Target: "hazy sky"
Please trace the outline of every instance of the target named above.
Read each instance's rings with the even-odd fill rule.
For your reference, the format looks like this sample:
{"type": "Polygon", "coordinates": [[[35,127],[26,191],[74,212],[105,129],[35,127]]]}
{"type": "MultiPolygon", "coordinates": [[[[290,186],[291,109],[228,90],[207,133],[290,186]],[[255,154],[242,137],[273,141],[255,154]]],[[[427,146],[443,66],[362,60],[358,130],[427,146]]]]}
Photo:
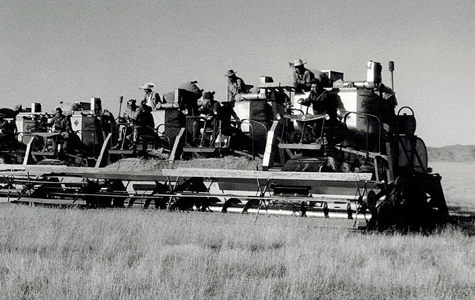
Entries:
{"type": "Polygon", "coordinates": [[[50,111],[61,101],[90,101],[91,97],[102,97],[104,107],[117,114],[120,95],[126,99],[142,97],[142,90],[137,89],[144,82],[155,82],[159,94],[169,92],[185,81],[198,79],[198,85],[205,90],[215,90],[218,101],[225,98],[226,70],[233,69],[249,84],[257,84],[261,75],[272,76],[276,82],[288,83],[290,71],[287,63],[301,57],[311,69],[328,69],[344,72],[346,80],[364,80],[366,76],[366,62],[370,60],[381,62],[383,66],[383,81],[390,85],[390,75],[387,69],[388,60],[395,61],[395,89],[400,107],[407,105],[413,107],[418,122],[416,133],[423,138],[428,146],[439,146],[456,144],[475,144],[475,129],[473,117],[475,113],[475,81],[473,76],[475,61],[475,0],[404,1],[400,0],[350,1],[295,1],[221,0],[217,1],[157,0],[151,1],[129,0],[30,0],[3,0],[0,9],[0,48],[1,54],[0,107],[12,107],[16,104],[27,106],[32,102],[41,102],[44,110],[50,111]]]}

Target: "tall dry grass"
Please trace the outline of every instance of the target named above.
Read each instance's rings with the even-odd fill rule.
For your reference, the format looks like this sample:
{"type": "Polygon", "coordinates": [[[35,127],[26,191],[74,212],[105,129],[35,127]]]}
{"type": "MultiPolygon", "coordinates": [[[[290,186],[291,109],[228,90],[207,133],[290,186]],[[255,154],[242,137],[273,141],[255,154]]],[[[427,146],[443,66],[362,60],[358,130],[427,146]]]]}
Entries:
{"type": "Polygon", "coordinates": [[[7,205],[1,205],[0,213],[0,299],[473,299],[475,295],[475,262],[474,239],[453,228],[449,228],[434,236],[364,234],[337,227],[344,225],[352,225],[352,221],[344,221],[289,217],[269,217],[248,215],[226,215],[219,213],[172,213],[134,209],[106,210],[57,209],[7,205]]]}

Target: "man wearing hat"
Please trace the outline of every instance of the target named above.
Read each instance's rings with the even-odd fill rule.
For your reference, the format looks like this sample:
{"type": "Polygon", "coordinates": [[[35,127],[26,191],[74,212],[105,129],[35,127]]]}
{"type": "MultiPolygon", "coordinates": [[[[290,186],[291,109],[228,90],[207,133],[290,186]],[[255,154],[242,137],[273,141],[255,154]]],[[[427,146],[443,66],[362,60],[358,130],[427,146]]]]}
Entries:
{"type": "Polygon", "coordinates": [[[294,69],[293,78],[293,83],[295,88],[304,90],[305,91],[310,91],[312,79],[316,78],[315,77],[314,73],[304,67],[304,62],[300,59],[298,59],[294,61],[293,65],[294,69]]]}
{"type": "Polygon", "coordinates": [[[161,99],[159,94],[154,92],[152,89],[155,87],[155,83],[146,83],[139,87],[145,91],[145,93],[144,97],[141,103],[142,106],[144,104],[150,107],[154,110],[156,109],[158,103],[164,103],[161,99]]]}
{"type": "Polygon", "coordinates": [[[238,94],[245,93],[247,92],[245,83],[244,82],[241,78],[236,76],[236,72],[233,69],[229,70],[225,76],[229,77],[228,78],[228,101],[232,101],[236,100],[235,97],[238,94]]]}

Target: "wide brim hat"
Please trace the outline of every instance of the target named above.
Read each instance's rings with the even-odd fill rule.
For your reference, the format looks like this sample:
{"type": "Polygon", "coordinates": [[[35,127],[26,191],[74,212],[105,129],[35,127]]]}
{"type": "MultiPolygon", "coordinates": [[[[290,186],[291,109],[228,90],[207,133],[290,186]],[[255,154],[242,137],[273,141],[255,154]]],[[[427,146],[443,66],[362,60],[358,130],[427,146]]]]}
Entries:
{"type": "Polygon", "coordinates": [[[129,104],[138,102],[135,100],[137,99],[129,99],[127,102],[129,104]]]}
{"type": "Polygon", "coordinates": [[[228,70],[227,74],[223,76],[225,76],[229,77],[236,74],[238,72],[235,72],[235,71],[231,69],[232,70],[228,70]]]}
{"type": "Polygon", "coordinates": [[[150,82],[151,83],[144,83],[141,87],[140,85],[139,89],[151,89],[155,87],[155,84],[150,82]]]}
{"type": "Polygon", "coordinates": [[[295,60],[293,64],[295,68],[296,67],[301,66],[307,63],[308,62],[304,62],[300,59],[296,59],[298,60],[295,60]]]}

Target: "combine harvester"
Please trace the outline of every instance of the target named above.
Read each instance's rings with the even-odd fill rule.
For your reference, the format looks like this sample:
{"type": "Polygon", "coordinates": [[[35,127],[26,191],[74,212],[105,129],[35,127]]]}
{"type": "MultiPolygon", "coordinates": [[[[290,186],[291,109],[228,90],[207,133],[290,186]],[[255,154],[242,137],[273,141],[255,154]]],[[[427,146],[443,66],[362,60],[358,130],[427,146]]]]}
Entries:
{"type": "Polygon", "coordinates": [[[21,159],[16,160],[15,163],[22,163],[23,165],[40,164],[54,164],[78,166],[94,166],[99,155],[100,150],[104,140],[101,115],[102,115],[101,99],[92,97],[91,102],[65,103],[61,103],[58,107],[62,108],[64,114],[70,119],[71,125],[70,143],[75,144],[68,152],[64,151],[61,141],[64,139],[59,132],[55,132],[52,127],[52,119],[55,115],[41,111],[41,103],[32,103],[30,108],[21,109],[17,114],[15,120],[17,132],[18,151],[21,155],[21,159]]]}
{"type": "MultiPolygon", "coordinates": [[[[181,117],[180,104],[173,103],[154,113],[156,124],[164,124],[162,134],[168,137],[170,148],[170,168],[165,167],[156,172],[114,171],[108,168],[86,168],[42,166],[3,166],[12,172],[4,177],[4,187],[0,192],[11,202],[71,205],[82,204],[92,207],[121,207],[125,204],[141,203],[146,208],[153,200],[157,208],[187,210],[195,208],[204,211],[218,207],[224,212],[246,212],[288,214],[306,216],[341,217],[367,220],[366,228],[382,230],[395,228],[403,230],[430,230],[447,220],[448,212],[439,174],[432,174],[428,164],[426,147],[422,139],[415,135],[416,122],[412,109],[404,107],[395,112],[396,101],[393,91],[382,84],[380,63],[370,61],[367,65],[367,78],[363,81],[345,82],[341,72],[323,71],[319,74],[328,98],[335,105],[321,114],[309,114],[307,107],[301,104],[308,94],[293,87],[277,85],[268,77],[261,78],[261,85],[253,89],[254,93],[242,94],[240,101],[235,102],[234,110],[242,121],[240,128],[248,142],[245,150],[233,148],[232,143],[222,144],[227,137],[222,137],[219,126],[209,135],[215,138],[206,147],[213,150],[203,151],[204,145],[187,147],[186,140],[191,130],[187,121],[196,117],[181,117]],[[172,168],[174,160],[188,153],[212,153],[223,156],[223,148],[228,148],[231,153],[246,153],[252,156],[261,155],[263,163],[260,171],[194,168],[172,168]],[[181,120],[173,122],[163,120],[181,120]]],[[[175,99],[180,97],[180,91],[176,90],[175,99]]],[[[101,154],[109,151],[104,145],[101,154]]],[[[391,78],[394,64],[390,62],[391,78]]]]}

